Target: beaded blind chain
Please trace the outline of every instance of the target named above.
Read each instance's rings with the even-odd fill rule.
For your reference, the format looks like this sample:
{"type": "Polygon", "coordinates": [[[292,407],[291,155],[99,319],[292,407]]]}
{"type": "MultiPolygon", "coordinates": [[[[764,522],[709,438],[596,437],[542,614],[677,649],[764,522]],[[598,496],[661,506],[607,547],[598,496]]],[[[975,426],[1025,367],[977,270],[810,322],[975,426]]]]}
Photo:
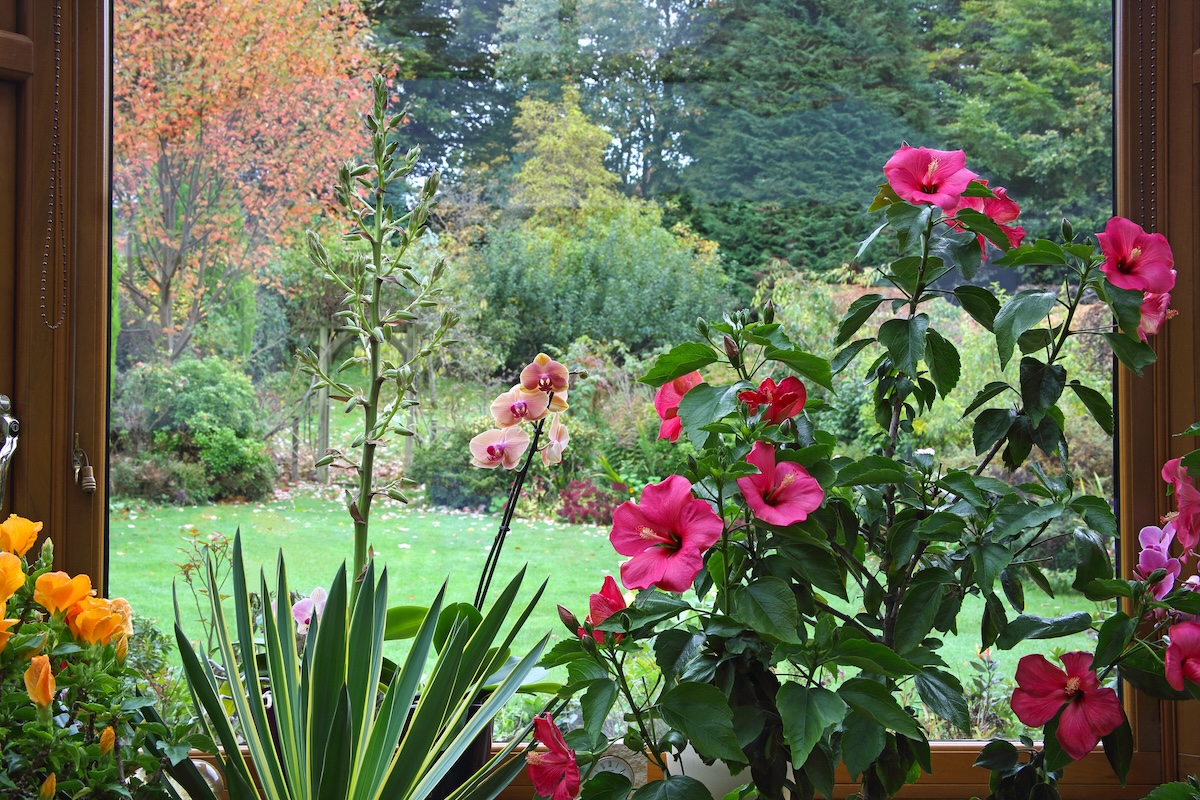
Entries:
{"type": "Polygon", "coordinates": [[[49,195],[45,240],[41,268],[40,299],[41,318],[44,324],[52,330],[60,327],[65,319],[67,302],[67,245],[65,231],[65,217],[60,136],[61,41],[61,0],[54,0],[54,58],[55,62],[53,131],[52,138],[49,195]],[[61,294],[56,320],[52,323],[47,313],[47,292],[48,276],[54,256],[54,233],[56,218],[58,223],[59,241],[59,260],[61,264],[61,294]]]}

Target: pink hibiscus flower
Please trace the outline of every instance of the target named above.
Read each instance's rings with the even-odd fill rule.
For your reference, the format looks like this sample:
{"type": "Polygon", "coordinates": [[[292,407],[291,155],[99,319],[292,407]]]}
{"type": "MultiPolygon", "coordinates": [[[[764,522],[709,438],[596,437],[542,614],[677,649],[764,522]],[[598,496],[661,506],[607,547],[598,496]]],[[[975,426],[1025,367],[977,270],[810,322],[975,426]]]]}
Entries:
{"type": "Polygon", "coordinates": [[[1180,559],[1185,563],[1200,540],[1200,492],[1186,469],[1181,464],[1181,459],[1175,458],[1165,463],[1161,473],[1163,480],[1172,484],[1177,505],[1178,513],[1174,520],[1176,539],[1184,549],[1180,559]]]}
{"type": "Polygon", "coordinates": [[[526,390],[520,385],[515,385],[510,390],[499,395],[492,403],[490,409],[497,424],[502,427],[509,427],[525,421],[535,421],[547,416],[549,405],[549,395],[544,392],[526,390]]]}
{"type": "Polygon", "coordinates": [[[678,406],[683,396],[693,387],[703,382],[703,379],[698,371],[694,371],[660,386],[654,398],[654,407],[662,421],[658,438],[665,438],[672,442],[677,441],[682,431],[682,422],[678,417],[678,406]]]}
{"type": "MultiPolygon", "coordinates": [[[[970,208],[986,215],[1002,229],[1008,240],[1010,247],[1018,247],[1025,236],[1024,227],[1007,224],[1015,221],[1020,213],[1020,206],[1013,200],[1008,198],[1004,187],[997,187],[991,191],[997,196],[993,198],[975,197],[961,197],[959,208],[970,208]]],[[[984,236],[977,236],[980,248],[986,252],[984,236]]],[[[987,180],[979,180],[980,185],[987,186],[987,180]]]]}
{"type": "Polygon", "coordinates": [[[1079,760],[1095,748],[1100,739],[1120,726],[1125,718],[1115,691],[1101,686],[1094,670],[1090,669],[1093,658],[1092,654],[1076,651],[1061,656],[1065,671],[1054,666],[1042,655],[1027,655],[1020,660],[1015,676],[1018,687],[1013,693],[1010,704],[1014,712],[1023,723],[1032,727],[1042,727],[1062,710],[1056,737],[1065,752],[1074,760],[1079,760]]]}
{"type": "Polygon", "coordinates": [[[703,553],[719,539],[723,528],[721,520],[707,503],[693,496],[688,479],[673,474],[661,483],[646,486],[641,503],[625,502],[614,511],[610,541],[617,552],[632,558],[621,565],[621,581],[629,589],[642,589],[654,585],[671,592],[682,592],[689,588],[693,579],[703,566],[703,553]]]}
{"type": "MultiPolygon", "coordinates": [[[[600,592],[591,594],[589,600],[589,614],[586,621],[594,626],[601,624],[615,613],[628,607],[625,600],[612,576],[605,576],[600,592]]],[[[606,632],[593,630],[592,636],[596,642],[603,643],[606,632]]],[[[581,625],[578,629],[578,636],[587,637],[586,631],[581,625]]],[[[619,642],[623,638],[623,634],[613,633],[614,639],[619,642]]]]}
{"type": "Polygon", "coordinates": [[[575,752],[568,748],[562,735],[548,712],[536,716],[534,721],[535,737],[547,748],[547,752],[527,750],[525,755],[534,789],[538,796],[552,800],[572,800],[578,795],[580,788],[580,771],[575,759],[575,752]]]}
{"type": "Polygon", "coordinates": [[[1122,217],[1114,217],[1107,223],[1105,232],[1096,235],[1106,259],[1101,268],[1110,283],[1121,288],[1158,294],[1169,293],[1175,285],[1176,272],[1173,268],[1173,254],[1166,238],[1160,233],[1147,234],[1140,225],[1122,217]]]}
{"type": "Polygon", "coordinates": [[[1141,316],[1137,331],[1139,336],[1143,342],[1147,341],[1148,336],[1156,334],[1164,321],[1173,313],[1169,308],[1171,297],[1169,293],[1158,294],[1146,291],[1140,310],[1141,316]]]}
{"type": "Polygon", "coordinates": [[[532,363],[523,368],[521,375],[521,387],[528,391],[536,391],[561,393],[567,390],[569,382],[569,372],[563,364],[552,359],[544,353],[539,353],[532,363]]]}
{"type": "Polygon", "coordinates": [[[817,481],[799,464],[787,461],[776,463],[774,445],[759,441],[755,443],[746,460],[759,469],[759,474],[738,478],[737,483],[755,517],[771,525],[786,526],[805,520],[809,514],[820,506],[824,499],[824,493],[817,481]]]}
{"type": "Polygon", "coordinates": [[[485,431],[472,439],[469,446],[473,456],[472,463],[475,467],[494,468],[502,466],[507,469],[515,468],[520,458],[529,445],[529,435],[520,427],[508,427],[502,429],[485,431]]]}
{"type": "Polygon", "coordinates": [[[547,443],[541,452],[542,461],[546,466],[562,462],[562,455],[569,443],[569,432],[556,413],[553,417],[547,430],[547,443]]]}
{"type": "Polygon", "coordinates": [[[948,213],[959,206],[962,194],[972,180],[979,176],[965,168],[965,151],[943,151],[926,148],[914,148],[904,143],[884,166],[883,170],[892,189],[901,199],[914,204],[931,204],[939,206],[948,213]]]}
{"type": "Polygon", "coordinates": [[[770,376],[764,380],[756,391],[749,390],[738,393],[738,399],[747,404],[750,415],[757,414],[760,406],[767,406],[762,419],[770,424],[777,424],[799,413],[803,408],[806,401],[806,390],[802,382],[794,376],[787,376],[777,386],[770,376]]]}
{"type": "Polygon", "coordinates": [[[1165,667],[1165,677],[1172,687],[1178,691],[1184,690],[1184,680],[1194,684],[1200,684],[1200,624],[1193,622],[1182,622],[1171,626],[1169,634],[1170,641],[1164,657],[1165,667]]]}

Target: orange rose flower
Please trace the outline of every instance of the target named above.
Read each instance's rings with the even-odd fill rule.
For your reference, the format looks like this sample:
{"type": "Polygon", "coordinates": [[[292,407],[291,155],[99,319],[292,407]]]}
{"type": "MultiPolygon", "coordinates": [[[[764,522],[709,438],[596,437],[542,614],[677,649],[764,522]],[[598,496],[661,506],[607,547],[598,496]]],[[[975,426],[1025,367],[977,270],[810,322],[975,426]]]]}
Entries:
{"type": "Polygon", "coordinates": [[[34,600],[43,606],[52,614],[66,610],[83,598],[88,596],[93,592],[88,575],[81,575],[71,578],[64,572],[53,572],[44,574],[38,578],[35,585],[34,600]]]}
{"type": "Polygon", "coordinates": [[[20,556],[24,556],[36,541],[38,534],[43,528],[43,522],[33,522],[13,513],[8,519],[0,523],[0,550],[20,556]]]}
{"type": "Polygon", "coordinates": [[[113,598],[110,602],[113,611],[121,615],[123,622],[123,630],[126,635],[132,635],[133,631],[132,614],[132,608],[128,601],[123,598],[113,598]]]}
{"type": "Polygon", "coordinates": [[[76,640],[92,644],[108,644],[116,634],[123,634],[124,626],[124,617],[114,609],[111,602],[106,599],[86,596],[67,610],[65,617],[72,634],[76,640]]]}
{"type": "Polygon", "coordinates": [[[26,578],[21,560],[18,556],[3,551],[0,555],[0,603],[6,603],[19,588],[24,585],[26,578]]]}
{"type": "Polygon", "coordinates": [[[49,664],[49,657],[45,655],[38,655],[31,659],[30,664],[24,674],[24,680],[27,691],[31,700],[40,707],[48,707],[56,690],[56,683],[49,664]]]}

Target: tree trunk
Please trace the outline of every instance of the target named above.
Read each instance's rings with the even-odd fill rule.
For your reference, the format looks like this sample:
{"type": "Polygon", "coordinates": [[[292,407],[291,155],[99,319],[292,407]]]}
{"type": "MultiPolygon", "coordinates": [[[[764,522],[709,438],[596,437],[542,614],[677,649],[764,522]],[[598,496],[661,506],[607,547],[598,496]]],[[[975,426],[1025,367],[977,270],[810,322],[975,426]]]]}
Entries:
{"type": "MultiPolygon", "coordinates": [[[[318,424],[317,445],[316,450],[318,458],[324,455],[330,446],[330,400],[328,386],[322,385],[317,391],[318,424]]],[[[321,326],[319,330],[319,367],[323,373],[328,374],[330,367],[332,343],[330,329],[326,326],[321,326]]],[[[329,484],[329,469],[327,464],[316,468],[318,483],[329,484]]]]}

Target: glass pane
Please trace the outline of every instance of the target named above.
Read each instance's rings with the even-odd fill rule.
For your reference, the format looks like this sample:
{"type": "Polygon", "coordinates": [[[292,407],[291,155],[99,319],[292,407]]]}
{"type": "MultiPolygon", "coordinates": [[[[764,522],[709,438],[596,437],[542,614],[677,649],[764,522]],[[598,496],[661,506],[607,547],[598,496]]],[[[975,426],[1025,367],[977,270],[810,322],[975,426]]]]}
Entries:
{"type": "MultiPolygon", "coordinates": [[[[401,117],[399,148],[421,147],[417,169],[386,198],[399,215],[414,207],[422,178],[439,169],[442,183],[428,233],[403,256],[420,276],[445,259],[444,302],[461,316],[456,345],[416,365],[413,405],[396,418],[416,435],[388,437],[376,466],[384,482],[406,476],[416,484],[374,499],[371,546],[391,570],[394,602],[425,603],[448,576],[453,598],[469,602],[493,542],[512,472],[472,468],[469,442],[491,426],[489,406],[540,350],[589,375],[570,389],[570,440],[560,465],[532,470],[497,574],[505,577],[523,563],[550,585],[523,642],[548,629],[565,638],[556,602],[584,617],[589,597],[621,562],[607,541],[612,508],[673,471],[682,450],[664,439],[642,376],[657,350],[693,335],[695,319],[770,300],[797,345],[827,358],[833,354],[833,320],[874,281],[869,255],[858,263],[854,253],[877,222],[865,212],[899,144],[965,150],[971,169],[1019,202],[1026,237],[1058,239],[1064,217],[1081,233],[1101,230],[1112,209],[1112,5],[1102,0],[816,0],[578,0],[369,0],[363,3],[198,0],[171,12],[149,0],[115,0],[114,263],[111,572],[113,591],[169,629],[172,579],[195,637],[192,587],[206,547],[220,549],[240,526],[251,571],[285,551],[293,587],[306,595],[352,554],[353,522],[344,497],[356,478],[345,459],[314,467],[327,448],[358,458],[363,415],[351,398],[368,392],[363,349],[334,315],[346,291],[309,263],[303,232],[317,231],[335,264],[348,269],[371,248],[339,239],[349,224],[335,212],[332,187],[340,162],[365,156],[369,87],[360,76],[380,65],[393,76],[390,109],[401,117]],[[294,365],[306,349],[350,391],[329,398],[294,365]]],[[[977,653],[980,604],[970,597],[945,657],[970,690],[976,737],[1020,732],[1006,705],[1016,660],[1033,646],[977,653]]],[[[975,455],[964,409],[989,381],[981,329],[971,320],[946,318],[962,353],[963,381],[903,443],[952,468],[975,455]]],[[[1044,596],[1033,573],[1007,586],[1010,599],[1023,591],[1030,614],[1101,610],[1070,588],[1070,529],[1053,523],[1028,556],[1056,598],[1044,596]]],[[[821,426],[839,431],[839,448],[862,455],[874,448],[870,389],[852,369],[838,377],[833,394],[809,387],[821,426]]],[[[1084,419],[1069,453],[1073,473],[1101,496],[1114,496],[1111,439],[1084,419]]],[[[386,351],[397,363],[418,354],[438,319],[424,312],[394,325],[386,351]]],[[[1076,348],[1070,372],[1092,386],[1108,386],[1112,353],[1091,345],[1076,348]]],[[[973,282],[1011,294],[1047,280],[1045,271],[984,267],[973,282]]],[[[1077,327],[1102,327],[1108,320],[1098,304],[1086,306],[1077,327]]],[[[1070,395],[1063,413],[1083,420],[1088,411],[1070,395]]],[[[1015,485],[1034,478],[993,468],[995,476],[1015,485]]],[[[1082,634],[1055,647],[1089,650],[1082,634]]]]}

